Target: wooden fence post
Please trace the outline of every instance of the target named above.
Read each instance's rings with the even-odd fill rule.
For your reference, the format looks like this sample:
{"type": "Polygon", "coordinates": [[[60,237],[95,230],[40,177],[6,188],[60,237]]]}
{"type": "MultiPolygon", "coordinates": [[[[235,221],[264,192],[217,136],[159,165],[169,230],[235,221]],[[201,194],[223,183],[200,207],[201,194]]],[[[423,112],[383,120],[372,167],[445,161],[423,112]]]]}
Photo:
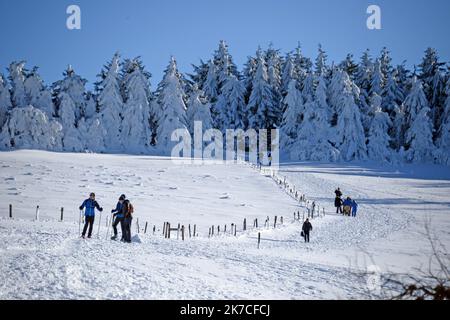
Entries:
{"type": "Polygon", "coordinates": [[[281,216],[280,221],[281,225],[283,225],[283,216],[281,216]]]}
{"type": "Polygon", "coordinates": [[[219,237],[220,233],[220,225],[218,225],[217,228],[217,234],[219,237]]]}
{"type": "Polygon", "coordinates": [[[136,224],[137,228],[137,232],[139,235],[140,230],[139,225],[139,221],[137,217],[136,224]]]}
{"type": "Polygon", "coordinates": [[[296,212],[294,212],[294,222],[296,219],[296,212]]]}
{"type": "Polygon", "coordinates": [[[59,221],[63,221],[64,209],[62,206],[61,211],[61,220],[59,221]]]}
{"type": "Polygon", "coordinates": [[[189,238],[191,238],[191,226],[189,223],[188,227],[189,231],[189,238]]]}
{"type": "Polygon", "coordinates": [[[225,223],[224,229],[224,233],[225,235],[227,230],[227,226],[225,223]]]}
{"type": "Polygon", "coordinates": [[[165,237],[166,233],[166,222],[164,222],[163,227],[163,234],[165,237]]]}
{"type": "Polygon", "coordinates": [[[243,230],[246,231],[246,218],[244,218],[243,226],[243,230]]]}
{"type": "Polygon", "coordinates": [[[214,224],[211,228],[211,236],[214,236],[214,224]]]}
{"type": "Polygon", "coordinates": [[[145,225],[144,234],[146,234],[147,230],[148,222],[146,221],[145,225]]]}
{"type": "Polygon", "coordinates": [[[208,239],[209,238],[211,237],[211,227],[209,227],[208,239]]]}
{"type": "Polygon", "coordinates": [[[153,236],[155,233],[156,229],[156,225],[154,225],[153,230],[153,236]]]}
{"type": "Polygon", "coordinates": [[[9,207],[9,217],[12,218],[12,204],[10,204],[9,207]]]}
{"type": "Polygon", "coordinates": [[[178,223],[177,232],[177,240],[179,240],[180,227],[180,223],[178,223]]]}
{"type": "Polygon", "coordinates": [[[258,232],[258,250],[260,248],[261,234],[262,233],[258,232]]]}
{"type": "Polygon", "coordinates": [[[185,237],[185,228],[183,224],[182,229],[182,241],[184,241],[185,237]]]}
{"type": "Polygon", "coordinates": [[[194,224],[194,229],[193,234],[195,238],[196,236],[196,224],[194,224]]]}
{"type": "Polygon", "coordinates": [[[36,221],[39,221],[39,204],[36,208],[36,221]]]}
{"type": "Polygon", "coordinates": [[[276,228],[277,220],[277,216],[275,216],[274,221],[274,228],[276,228]]]}
{"type": "Polygon", "coordinates": [[[238,235],[237,234],[237,227],[238,226],[234,225],[234,236],[238,235]]]}

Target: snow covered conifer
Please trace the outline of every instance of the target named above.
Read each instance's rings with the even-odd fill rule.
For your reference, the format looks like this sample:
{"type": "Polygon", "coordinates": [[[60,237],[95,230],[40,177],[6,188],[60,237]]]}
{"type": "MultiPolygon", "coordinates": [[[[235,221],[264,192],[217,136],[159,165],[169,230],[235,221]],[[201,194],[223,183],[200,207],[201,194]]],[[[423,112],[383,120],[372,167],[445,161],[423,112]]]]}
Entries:
{"type": "Polygon", "coordinates": [[[8,85],[4,77],[0,72],[0,132],[6,120],[8,112],[9,112],[12,107],[11,98],[9,89],[8,85]]]}
{"type": "Polygon", "coordinates": [[[303,117],[304,109],[303,99],[300,91],[297,87],[297,81],[294,79],[292,79],[289,84],[287,94],[283,101],[285,112],[284,110],[283,118],[280,131],[280,145],[284,153],[288,153],[292,146],[297,140],[299,127],[303,117]]]}
{"type": "Polygon", "coordinates": [[[429,118],[430,108],[426,106],[420,109],[419,113],[412,118],[412,122],[406,134],[406,141],[408,148],[406,152],[406,157],[408,161],[421,162],[427,162],[432,161],[435,150],[432,138],[433,136],[432,127],[432,123],[430,117],[429,118]]]}
{"type": "Polygon", "coordinates": [[[74,69],[69,65],[63,74],[65,79],[57,81],[53,85],[53,93],[56,97],[57,105],[57,109],[61,108],[60,107],[60,103],[59,96],[61,92],[63,92],[69,95],[75,105],[75,117],[76,121],[80,120],[85,115],[86,103],[86,94],[85,85],[87,81],[75,73],[74,69]]]}
{"type": "MultiPolygon", "coordinates": [[[[121,128],[121,139],[123,150],[128,152],[141,154],[147,153],[155,130],[155,128],[150,126],[153,118],[156,119],[160,115],[158,110],[152,110],[150,84],[149,80],[151,76],[150,72],[145,71],[142,61],[138,57],[130,60],[126,59],[124,65],[122,79],[122,90],[125,103],[122,114],[123,118],[121,128]]],[[[116,96],[114,101],[118,103],[115,109],[120,108],[120,98],[116,96]]],[[[109,115],[108,117],[114,121],[119,120],[109,115]]],[[[107,111],[103,108],[103,114],[107,111]]],[[[111,146],[112,141],[108,142],[111,146]]]]}
{"type": "Polygon", "coordinates": [[[27,107],[27,102],[24,83],[26,76],[26,71],[24,68],[25,64],[24,60],[20,62],[12,62],[9,67],[9,77],[11,88],[11,95],[12,103],[13,107],[27,107]]]}
{"type": "Polygon", "coordinates": [[[84,144],[81,137],[80,132],[77,127],[78,127],[78,122],[76,118],[76,105],[68,93],[64,92],[60,92],[58,99],[59,103],[59,107],[58,111],[59,121],[62,125],[63,133],[63,149],[66,151],[75,152],[79,152],[84,150],[84,144]]]}
{"type": "Polygon", "coordinates": [[[26,76],[24,83],[24,87],[26,96],[27,105],[31,105],[40,109],[46,113],[49,118],[53,117],[54,113],[55,113],[54,106],[52,99],[52,95],[49,89],[46,88],[37,71],[39,69],[35,66],[26,76]]]}
{"type": "Polygon", "coordinates": [[[12,109],[9,117],[0,134],[0,149],[6,150],[15,149],[38,149],[56,151],[62,151],[62,128],[61,124],[54,120],[50,120],[44,112],[39,109],[32,106],[12,109]]]}
{"type": "Polygon", "coordinates": [[[340,152],[341,156],[345,161],[367,159],[367,150],[365,140],[365,135],[361,120],[361,114],[354,100],[353,85],[347,74],[342,71],[342,80],[344,85],[344,89],[339,99],[342,106],[342,110],[339,115],[336,128],[336,137],[337,147],[340,152]]]}
{"type": "Polygon", "coordinates": [[[376,106],[372,106],[373,110],[373,116],[371,125],[369,131],[368,142],[367,147],[368,151],[368,155],[371,160],[386,161],[390,161],[392,158],[392,151],[390,147],[390,142],[391,138],[388,133],[389,130],[392,125],[391,121],[387,113],[383,112],[381,108],[381,103],[376,102],[376,106]]]}
{"type": "Polygon", "coordinates": [[[438,135],[438,139],[436,145],[438,149],[437,155],[437,159],[439,163],[443,164],[450,165],[450,78],[447,78],[446,91],[447,98],[444,105],[441,125],[439,129],[438,135]]]}
{"type": "Polygon", "coordinates": [[[416,117],[420,113],[423,108],[428,108],[428,102],[424,93],[421,81],[416,78],[418,77],[413,77],[411,84],[411,88],[410,92],[403,102],[403,106],[405,111],[406,117],[405,122],[406,120],[406,128],[409,128],[416,117]]]}
{"type": "Polygon", "coordinates": [[[352,80],[354,80],[356,72],[357,72],[358,66],[354,61],[353,59],[353,55],[348,53],[344,61],[341,62],[338,67],[342,70],[346,72],[352,80]]]}
{"type": "Polygon", "coordinates": [[[267,70],[264,59],[260,54],[257,58],[257,67],[252,84],[252,89],[247,108],[248,109],[249,123],[250,128],[257,129],[265,129],[272,128],[278,125],[278,122],[280,118],[280,109],[276,101],[272,88],[268,82],[267,70]]]}
{"type": "Polygon", "coordinates": [[[210,61],[208,65],[208,71],[205,82],[204,81],[203,87],[203,91],[210,101],[214,103],[217,99],[219,90],[218,81],[218,77],[216,69],[216,67],[213,62],[214,61],[210,61]]]}
{"type": "Polygon", "coordinates": [[[289,52],[286,57],[281,77],[281,86],[282,96],[285,96],[288,90],[288,88],[289,84],[292,79],[297,80],[298,76],[297,76],[295,67],[292,55],[289,52]]]}
{"type": "Polygon", "coordinates": [[[369,93],[371,97],[371,95],[376,94],[381,96],[383,87],[384,80],[382,70],[381,72],[381,67],[380,60],[378,59],[377,58],[373,66],[371,82],[369,93]]]}
{"type": "Polygon", "coordinates": [[[228,79],[223,86],[222,91],[215,106],[215,110],[219,113],[216,123],[214,127],[220,130],[224,133],[226,129],[236,129],[238,128],[245,129],[246,118],[245,109],[246,111],[245,97],[245,89],[243,84],[234,75],[230,75],[228,79]]]}
{"type": "Polygon", "coordinates": [[[171,142],[171,136],[174,130],[181,129],[187,129],[186,109],[185,100],[185,95],[175,59],[172,57],[168,66],[165,71],[164,76],[158,87],[158,102],[160,109],[160,116],[158,121],[157,142],[157,147],[160,152],[166,155],[170,155],[173,148],[177,142],[171,142]]]}
{"type": "Polygon", "coordinates": [[[194,135],[194,122],[199,120],[202,124],[202,128],[203,132],[209,129],[213,128],[212,119],[210,109],[210,104],[204,100],[203,95],[203,91],[199,90],[196,84],[193,85],[192,91],[187,104],[188,106],[186,114],[187,120],[188,129],[192,136],[194,135]]]}
{"type": "Polygon", "coordinates": [[[124,104],[121,92],[121,84],[119,70],[121,65],[120,62],[120,57],[117,52],[106,66],[105,65],[99,76],[100,80],[96,84],[97,100],[101,122],[105,130],[105,148],[112,151],[119,151],[121,148],[120,138],[121,136],[120,132],[122,124],[122,116],[124,109],[123,103],[124,104]]]}
{"type": "Polygon", "coordinates": [[[326,62],[327,56],[325,52],[322,48],[321,44],[319,44],[318,51],[318,55],[316,59],[315,66],[315,71],[316,75],[321,76],[326,76],[327,72],[328,72],[328,68],[326,64],[326,62]]]}
{"type": "Polygon", "coordinates": [[[239,74],[236,66],[229,52],[228,46],[225,41],[221,40],[219,43],[219,48],[215,51],[214,56],[213,62],[216,68],[217,78],[218,81],[217,94],[220,94],[223,86],[225,82],[229,75],[233,75],[239,79],[239,74]]]}

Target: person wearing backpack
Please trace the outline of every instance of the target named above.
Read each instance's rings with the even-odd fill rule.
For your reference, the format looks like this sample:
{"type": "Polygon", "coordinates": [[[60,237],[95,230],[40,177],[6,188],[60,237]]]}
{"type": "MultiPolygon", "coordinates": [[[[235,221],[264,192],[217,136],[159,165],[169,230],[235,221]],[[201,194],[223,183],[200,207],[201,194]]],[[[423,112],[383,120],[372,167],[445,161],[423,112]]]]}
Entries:
{"type": "Polygon", "coordinates": [[[85,223],[81,237],[85,239],[86,232],[89,225],[88,238],[91,238],[95,216],[95,209],[98,209],[101,213],[103,210],[95,199],[95,193],[91,193],[88,199],[85,200],[79,208],[81,212],[85,207],[85,223]]]}
{"type": "Polygon", "coordinates": [[[111,240],[116,240],[118,232],[117,231],[117,226],[120,222],[122,236],[121,237],[121,241],[125,240],[124,239],[125,232],[124,231],[124,219],[125,215],[123,211],[123,206],[126,199],[126,197],[123,193],[120,197],[115,209],[111,210],[114,219],[112,225],[114,233],[114,234],[111,238],[111,240]]]}
{"type": "Polygon", "coordinates": [[[352,217],[356,217],[357,212],[358,208],[358,205],[356,201],[354,200],[352,200],[352,217]]]}
{"type": "Polygon", "coordinates": [[[123,208],[122,211],[124,214],[124,221],[123,219],[124,227],[124,242],[131,243],[131,227],[134,210],[134,208],[132,204],[131,204],[129,200],[125,200],[123,204],[123,208]]]}

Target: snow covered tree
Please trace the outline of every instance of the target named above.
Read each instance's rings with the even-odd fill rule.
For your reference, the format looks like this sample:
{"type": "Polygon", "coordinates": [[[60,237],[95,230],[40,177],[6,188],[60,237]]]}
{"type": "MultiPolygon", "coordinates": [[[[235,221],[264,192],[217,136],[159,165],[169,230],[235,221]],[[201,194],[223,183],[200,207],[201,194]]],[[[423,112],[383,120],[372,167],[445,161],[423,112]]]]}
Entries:
{"type": "Polygon", "coordinates": [[[264,59],[260,54],[257,58],[257,69],[253,80],[251,93],[247,107],[249,124],[250,128],[257,129],[267,129],[276,127],[280,118],[280,109],[274,95],[273,90],[268,81],[267,71],[264,59]]]}
{"type": "Polygon", "coordinates": [[[77,127],[78,127],[78,121],[76,118],[76,105],[68,93],[64,92],[60,92],[59,96],[58,94],[59,107],[58,111],[59,121],[62,125],[63,133],[63,137],[62,141],[63,145],[63,150],[71,152],[79,152],[84,150],[84,144],[80,132],[77,127]]]}
{"type": "Polygon", "coordinates": [[[157,142],[157,147],[160,152],[169,156],[176,143],[171,141],[171,136],[174,130],[181,129],[187,129],[185,95],[180,75],[177,69],[177,65],[175,59],[172,57],[168,66],[165,71],[164,76],[158,87],[158,102],[160,109],[160,116],[158,121],[157,142]]]}
{"type": "Polygon", "coordinates": [[[239,79],[239,74],[236,66],[229,52],[228,47],[225,41],[221,40],[219,43],[219,48],[215,51],[213,61],[217,71],[218,88],[217,93],[220,94],[223,86],[229,75],[233,75],[239,79]]]}
{"type": "MultiPolygon", "coordinates": [[[[382,79],[386,80],[391,73],[392,71],[392,64],[391,66],[392,58],[391,59],[390,54],[389,50],[385,47],[384,47],[381,52],[380,58],[379,58],[381,74],[382,74],[382,79]]],[[[384,88],[385,83],[383,81],[382,85],[384,88]]]]}
{"type": "Polygon", "coordinates": [[[283,101],[285,112],[284,110],[283,118],[280,131],[280,143],[281,149],[284,153],[288,153],[295,142],[296,142],[298,135],[299,126],[302,121],[304,110],[303,98],[300,91],[297,87],[297,81],[294,79],[292,79],[289,84],[287,94],[283,101]]]}
{"type": "Polygon", "coordinates": [[[63,92],[69,95],[75,105],[75,117],[76,121],[80,120],[85,115],[86,103],[86,92],[85,85],[87,81],[76,74],[73,68],[69,65],[67,69],[63,72],[64,79],[58,81],[53,84],[53,94],[56,98],[56,105],[58,110],[59,110],[61,102],[58,97],[63,92]]]}
{"type": "Polygon", "coordinates": [[[120,139],[121,135],[120,131],[122,124],[123,104],[123,99],[121,93],[121,84],[119,71],[121,66],[119,53],[116,53],[110,62],[105,66],[99,75],[100,79],[96,84],[97,100],[101,122],[105,130],[105,148],[111,151],[119,151],[121,147],[120,139]]]}
{"type": "Polygon", "coordinates": [[[383,74],[381,70],[381,66],[380,61],[379,59],[376,59],[374,64],[373,67],[372,73],[371,82],[369,93],[370,96],[374,94],[380,95],[381,97],[384,81],[383,74]]]}
{"type": "Polygon", "coordinates": [[[107,137],[107,133],[101,121],[101,118],[99,114],[97,114],[90,118],[82,118],[78,124],[79,136],[81,140],[84,144],[85,150],[92,152],[99,152],[112,151],[110,150],[106,150],[105,145],[105,138],[107,137]]]}
{"type": "Polygon", "coordinates": [[[197,65],[191,64],[191,65],[193,69],[193,73],[188,75],[192,84],[196,84],[199,90],[203,90],[203,86],[206,80],[209,68],[209,64],[200,59],[200,61],[199,65],[197,65]]]}
{"type": "Polygon", "coordinates": [[[358,107],[355,102],[353,88],[351,81],[346,73],[342,72],[343,90],[339,99],[342,108],[337,121],[336,132],[336,145],[341,155],[342,159],[346,161],[366,159],[367,155],[367,149],[366,147],[364,129],[361,120],[361,114],[358,107]]]}
{"type": "MultiPolygon", "coordinates": [[[[139,57],[129,60],[128,58],[124,63],[122,78],[122,94],[124,98],[124,106],[122,115],[123,119],[120,131],[122,146],[125,151],[138,154],[147,153],[153,136],[155,131],[155,127],[150,127],[151,123],[153,125],[160,113],[156,110],[151,110],[151,101],[152,97],[150,89],[150,80],[151,74],[145,70],[142,61],[139,57]]],[[[120,98],[116,96],[115,101],[120,104],[120,98]]],[[[120,108],[118,104],[115,108],[120,108]]]]}
{"type": "Polygon", "coordinates": [[[218,77],[215,64],[211,60],[208,65],[208,72],[206,78],[206,79],[203,85],[203,90],[205,94],[212,103],[214,103],[217,99],[219,92],[218,77]]]}
{"type": "Polygon", "coordinates": [[[362,106],[362,110],[367,110],[369,105],[369,95],[371,91],[371,81],[373,70],[373,64],[372,60],[370,56],[370,51],[367,49],[363,54],[360,60],[357,71],[355,77],[355,84],[359,87],[361,96],[360,99],[362,106]]]}
{"type": "Polygon", "coordinates": [[[428,162],[433,161],[433,157],[435,150],[433,143],[432,136],[432,123],[429,114],[431,110],[428,106],[425,106],[420,109],[419,113],[412,118],[412,123],[408,130],[406,134],[406,141],[408,148],[406,152],[406,160],[413,162],[428,162]]]}
{"type": "Polygon", "coordinates": [[[213,126],[209,103],[204,101],[205,100],[203,97],[204,93],[194,84],[193,89],[190,96],[187,104],[188,106],[186,114],[187,120],[188,129],[192,136],[194,135],[194,122],[199,120],[202,124],[202,128],[203,132],[209,129],[213,128],[213,126]]]}
{"type": "Polygon", "coordinates": [[[10,93],[8,85],[4,77],[0,72],[0,132],[2,128],[4,123],[6,122],[7,116],[12,106],[10,93]]]}
{"type": "Polygon", "coordinates": [[[294,62],[292,55],[289,52],[286,56],[286,57],[281,77],[281,91],[283,98],[287,93],[289,84],[292,79],[296,80],[298,79],[298,75],[296,74],[296,70],[294,62]]]}
{"type": "Polygon", "coordinates": [[[299,43],[295,51],[294,57],[295,73],[297,77],[299,84],[300,91],[303,87],[303,82],[306,77],[307,74],[313,72],[312,67],[313,69],[313,64],[311,60],[303,55],[302,53],[300,44],[299,43]]]}
{"type": "MultiPolygon", "coordinates": [[[[315,75],[311,74],[313,73],[308,73],[303,83],[302,95],[305,101],[312,101],[315,94],[315,75]]],[[[321,76],[322,78],[324,77],[322,76],[321,76]]]]}
{"type": "Polygon", "coordinates": [[[427,99],[431,112],[432,121],[435,128],[439,128],[441,123],[441,117],[443,105],[445,101],[445,87],[444,89],[445,80],[442,75],[444,63],[439,61],[439,57],[437,51],[432,48],[427,48],[425,54],[419,67],[420,72],[418,78],[423,82],[423,90],[427,99]]]}
{"type": "Polygon", "coordinates": [[[383,90],[382,97],[382,110],[388,114],[390,118],[391,126],[389,129],[389,133],[391,137],[391,145],[395,150],[399,150],[404,143],[404,134],[403,130],[404,114],[401,106],[403,102],[404,98],[404,94],[402,90],[399,85],[397,78],[398,71],[393,69],[388,75],[385,86],[383,90]]]}
{"type": "Polygon", "coordinates": [[[411,88],[410,92],[403,102],[403,109],[404,107],[406,117],[405,120],[406,129],[411,127],[416,117],[421,111],[424,108],[429,108],[428,102],[424,93],[421,81],[416,78],[418,77],[413,77],[411,84],[411,88]]]}
{"type": "Polygon", "coordinates": [[[56,121],[49,119],[46,114],[39,109],[32,106],[27,107],[19,108],[14,108],[11,113],[0,134],[0,149],[6,150],[15,149],[38,149],[56,151],[62,151],[62,125],[56,121]]]}
{"type": "Polygon", "coordinates": [[[447,98],[444,105],[441,124],[436,145],[438,149],[437,154],[437,161],[442,164],[450,165],[450,78],[447,78],[446,91],[447,98]]]}
{"type": "Polygon", "coordinates": [[[9,67],[9,77],[11,88],[11,95],[12,103],[13,107],[27,107],[27,102],[25,90],[24,83],[26,76],[26,71],[24,68],[25,64],[24,60],[19,62],[12,62],[9,67]]]}
{"type": "Polygon", "coordinates": [[[391,138],[388,133],[389,129],[393,126],[387,113],[383,112],[379,103],[378,103],[376,107],[373,106],[374,110],[374,114],[372,120],[369,132],[367,148],[368,152],[368,155],[371,160],[383,161],[390,161],[392,158],[392,150],[390,147],[390,142],[391,138]]]}
{"type": "Polygon", "coordinates": [[[322,48],[321,44],[319,44],[318,51],[318,55],[316,59],[315,66],[315,71],[316,75],[321,76],[326,76],[328,69],[326,62],[327,56],[325,52],[322,48]]]}
{"type": "Polygon", "coordinates": [[[236,129],[238,128],[245,129],[246,117],[245,111],[246,109],[245,98],[245,89],[241,81],[238,80],[234,75],[230,75],[228,79],[223,86],[222,91],[214,108],[218,114],[214,128],[221,130],[224,133],[226,129],[236,129]]]}
{"type": "Polygon", "coordinates": [[[38,67],[34,67],[26,76],[24,83],[24,87],[26,96],[26,101],[27,105],[31,105],[40,109],[46,113],[49,118],[53,117],[55,112],[53,103],[52,99],[52,95],[49,89],[45,87],[44,83],[40,77],[38,73],[38,67]]]}
{"type": "Polygon", "coordinates": [[[358,65],[354,62],[352,54],[347,54],[347,55],[344,61],[341,62],[338,67],[349,75],[350,79],[354,80],[355,79],[355,75],[358,69],[358,65]]]}

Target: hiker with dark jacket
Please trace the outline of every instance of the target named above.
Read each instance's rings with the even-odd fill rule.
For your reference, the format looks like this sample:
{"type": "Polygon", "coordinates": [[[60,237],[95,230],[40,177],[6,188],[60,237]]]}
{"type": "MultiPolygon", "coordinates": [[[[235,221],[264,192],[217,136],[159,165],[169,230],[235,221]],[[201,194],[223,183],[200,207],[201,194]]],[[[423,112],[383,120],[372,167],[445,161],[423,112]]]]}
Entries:
{"type": "Polygon", "coordinates": [[[114,219],[112,225],[114,233],[114,234],[111,238],[112,240],[116,240],[118,232],[117,231],[117,226],[120,222],[121,230],[121,242],[122,240],[123,242],[125,233],[124,228],[124,221],[125,215],[122,211],[124,202],[126,199],[126,197],[123,193],[120,197],[115,209],[111,210],[114,219]]]}
{"type": "Polygon", "coordinates": [[[356,217],[357,212],[358,208],[358,205],[356,201],[354,200],[352,200],[352,217],[356,217]]]}
{"type": "Polygon", "coordinates": [[[304,222],[302,227],[303,235],[305,239],[306,240],[304,241],[309,243],[310,239],[310,230],[311,232],[313,228],[308,218],[307,218],[305,222],[304,222]]]}
{"type": "Polygon", "coordinates": [[[343,202],[341,198],[340,197],[336,197],[335,200],[336,214],[338,213],[342,213],[342,208],[343,202]]]}
{"type": "Polygon", "coordinates": [[[132,219],[133,207],[129,200],[124,200],[122,211],[124,215],[123,225],[124,223],[124,242],[131,243],[131,229],[132,219]]]}
{"type": "Polygon", "coordinates": [[[342,198],[340,197],[342,197],[342,193],[339,187],[335,190],[335,193],[336,197],[342,198]]]}
{"type": "Polygon", "coordinates": [[[95,216],[95,209],[98,209],[101,213],[103,210],[95,199],[95,193],[91,193],[89,198],[84,201],[80,207],[79,206],[80,211],[84,209],[85,207],[85,223],[82,234],[82,238],[85,238],[86,232],[89,225],[88,238],[91,238],[95,216]]]}

